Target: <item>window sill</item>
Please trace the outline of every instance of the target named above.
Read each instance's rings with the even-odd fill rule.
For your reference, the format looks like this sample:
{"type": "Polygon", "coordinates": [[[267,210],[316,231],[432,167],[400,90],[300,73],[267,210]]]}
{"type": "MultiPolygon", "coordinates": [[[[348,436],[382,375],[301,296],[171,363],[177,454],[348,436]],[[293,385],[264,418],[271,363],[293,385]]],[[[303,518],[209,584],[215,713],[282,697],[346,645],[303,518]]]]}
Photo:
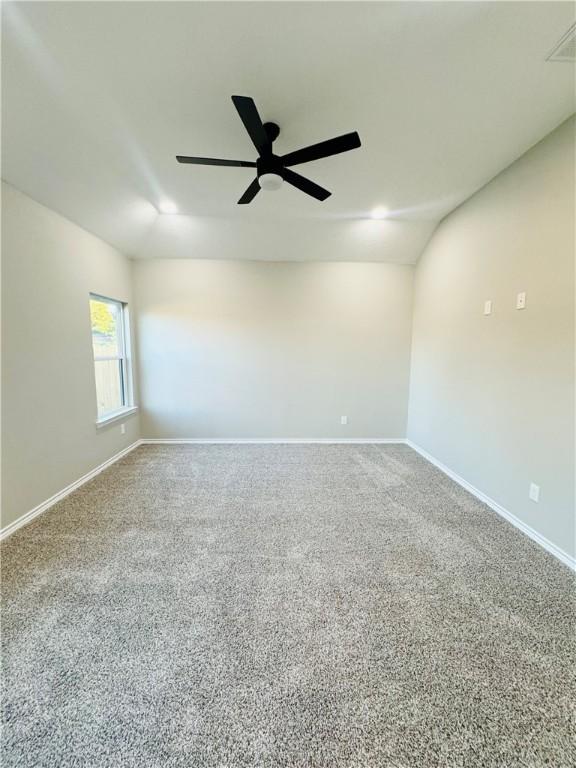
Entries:
{"type": "Polygon", "coordinates": [[[138,406],[130,406],[106,415],[96,420],[96,428],[99,429],[115,422],[120,421],[136,413],[138,410],[138,406]]]}

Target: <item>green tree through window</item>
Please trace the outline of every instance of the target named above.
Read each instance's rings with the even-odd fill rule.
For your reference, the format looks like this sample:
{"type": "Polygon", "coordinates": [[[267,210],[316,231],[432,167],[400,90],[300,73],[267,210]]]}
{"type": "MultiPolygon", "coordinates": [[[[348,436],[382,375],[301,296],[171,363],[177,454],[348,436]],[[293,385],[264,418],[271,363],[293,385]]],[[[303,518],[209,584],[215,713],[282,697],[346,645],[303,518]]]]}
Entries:
{"type": "Polygon", "coordinates": [[[92,299],[90,303],[91,313],[92,331],[103,335],[110,336],[114,334],[116,329],[116,318],[112,313],[109,304],[102,301],[92,299]]]}

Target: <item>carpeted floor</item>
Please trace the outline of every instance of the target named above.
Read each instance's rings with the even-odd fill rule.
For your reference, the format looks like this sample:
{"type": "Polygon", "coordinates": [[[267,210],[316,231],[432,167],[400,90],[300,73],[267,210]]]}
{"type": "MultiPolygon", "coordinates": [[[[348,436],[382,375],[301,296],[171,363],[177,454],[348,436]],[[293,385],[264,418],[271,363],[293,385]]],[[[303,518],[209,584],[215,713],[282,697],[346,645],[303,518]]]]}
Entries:
{"type": "Polygon", "coordinates": [[[189,445],[141,447],[13,536],[3,546],[3,768],[135,767],[146,768],[501,768],[576,765],[575,719],[574,577],[569,570],[403,445],[189,445]]]}

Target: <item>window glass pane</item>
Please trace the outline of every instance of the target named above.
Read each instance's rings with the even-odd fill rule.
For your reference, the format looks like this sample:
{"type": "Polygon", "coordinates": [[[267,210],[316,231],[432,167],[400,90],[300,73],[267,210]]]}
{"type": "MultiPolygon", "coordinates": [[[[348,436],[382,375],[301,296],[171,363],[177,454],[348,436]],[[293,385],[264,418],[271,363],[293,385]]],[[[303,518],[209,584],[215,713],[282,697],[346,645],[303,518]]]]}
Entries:
{"type": "Polygon", "coordinates": [[[96,387],[97,396],[98,416],[118,410],[123,407],[122,364],[120,360],[96,360],[95,365],[96,387]]]}
{"type": "Polygon", "coordinates": [[[121,305],[114,302],[91,298],[90,305],[93,345],[95,358],[102,357],[118,357],[122,355],[121,332],[121,305]]]}

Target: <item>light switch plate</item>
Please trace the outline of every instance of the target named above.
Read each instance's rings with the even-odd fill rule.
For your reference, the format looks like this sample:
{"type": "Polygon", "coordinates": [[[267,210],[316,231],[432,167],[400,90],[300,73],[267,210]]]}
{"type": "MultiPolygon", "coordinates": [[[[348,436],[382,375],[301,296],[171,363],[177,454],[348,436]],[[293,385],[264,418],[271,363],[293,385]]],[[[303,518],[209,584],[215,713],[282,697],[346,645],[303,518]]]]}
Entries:
{"type": "Polygon", "coordinates": [[[492,312],[492,301],[487,299],[484,303],[484,310],[483,314],[486,315],[490,315],[492,312]]]}
{"type": "Polygon", "coordinates": [[[524,309],[526,306],[526,293],[524,292],[520,292],[517,294],[516,301],[516,309],[521,310],[519,309],[524,309]]]}
{"type": "Polygon", "coordinates": [[[537,484],[533,483],[530,484],[529,493],[529,497],[532,501],[537,502],[539,502],[540,488],[537,484]]]}

